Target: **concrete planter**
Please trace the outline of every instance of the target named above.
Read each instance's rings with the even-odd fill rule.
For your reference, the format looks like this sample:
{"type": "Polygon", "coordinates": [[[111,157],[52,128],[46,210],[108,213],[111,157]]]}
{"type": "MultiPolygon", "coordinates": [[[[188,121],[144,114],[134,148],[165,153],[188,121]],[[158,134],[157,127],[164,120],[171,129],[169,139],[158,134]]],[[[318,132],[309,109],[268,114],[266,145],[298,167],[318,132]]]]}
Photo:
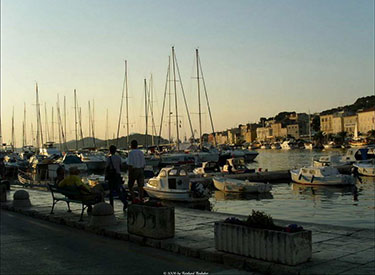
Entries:
{"type": "Polygon", "coordinates": [[[174,208],[170,207],[154,207],[142,205],[133,204],[128,207],[127,215],[127,219],[128,233],[156,239],[162,239],[171,238],[174,236],[175,228],[175,223],[174,208]]]}
{"type": "Polygon", "coordinates": [[[312,256],[312,232],[307,230],[291,233],[271,230],[254,228],[241,225],[219,222],[215,222],[215,248],[218,250],[273,262],[290,265],[296,265],[308,261],[312,256]]]}

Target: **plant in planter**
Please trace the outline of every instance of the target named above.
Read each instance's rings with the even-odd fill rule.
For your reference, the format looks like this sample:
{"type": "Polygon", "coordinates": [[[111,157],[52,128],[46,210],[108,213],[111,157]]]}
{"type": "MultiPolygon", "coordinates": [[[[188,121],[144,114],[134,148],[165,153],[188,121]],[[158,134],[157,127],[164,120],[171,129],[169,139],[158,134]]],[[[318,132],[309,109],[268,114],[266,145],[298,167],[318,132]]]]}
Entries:
{"type": "Polygon", "coordinates": [[[307,261],[311,259],[312,253],[311,232],[295,225],[291,225],[285,228],[275,225],[272,218],[264,213],[254,210],[245,222],[236,218],[230,218],[221,222],[215,222],[215,248],[218,250],[269,261],[291,265],[296,265],[307,261]]]}
{"type": "Polygon", "coordinates": [[[128,207],[127,216],[127,222],[128,232],[132,234],[148,237],[156,239],[164,239],[174,237],[175,225],[174,208],[170,207],[166,207],[157,202],[147,202],[145,203],[132,204],[128,207]]]}

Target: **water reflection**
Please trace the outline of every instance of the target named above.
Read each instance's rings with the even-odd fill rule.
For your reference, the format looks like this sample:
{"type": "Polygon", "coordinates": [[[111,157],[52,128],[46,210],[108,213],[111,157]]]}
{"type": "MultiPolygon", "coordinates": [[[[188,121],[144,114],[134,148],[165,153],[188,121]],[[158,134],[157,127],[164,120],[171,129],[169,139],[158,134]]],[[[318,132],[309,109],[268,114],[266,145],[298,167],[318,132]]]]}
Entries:
{"type": "Polygon", "coordinates": [[[258,193],[229,193],[221,191],[215,190],[213,196],[217,201],[230,200],[258,200],[269,199],[273,199],[273,195],[269,192],[262,193],[256,194],[258,193]]]}
{"type": "Polygon", "coordinates": [[[294,195],[312,196],[313,200],[320,199],[336,199],[343,195],[352,195],[354,201],[358,201],[358,189],[355,185],[351,186],[350,185],[344,186],[323,186],[300,184],[296,183],[292,183],[291,186],[294,195]]]}

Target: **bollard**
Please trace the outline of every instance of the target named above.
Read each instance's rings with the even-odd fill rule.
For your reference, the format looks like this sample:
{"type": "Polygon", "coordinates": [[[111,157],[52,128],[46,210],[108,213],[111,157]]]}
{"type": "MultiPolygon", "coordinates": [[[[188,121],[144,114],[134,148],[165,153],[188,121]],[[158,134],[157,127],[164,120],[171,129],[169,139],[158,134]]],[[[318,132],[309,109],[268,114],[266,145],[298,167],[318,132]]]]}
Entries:
{"type": "Polygon", "coordinates": [[[29,198],[29,194],[27,191],[23,190],[19,190],[15,192],[13,196],[13,206],[16,207],[30,207],[31,205],[30,199],[29,198]]]}
{"type": "Polygon", "coordinates": [[[10,190],[10,182],[7,180],[2,180],[0,184],[4,184],[6,186],[6,190],[10,190]]]}
{"type": "Polygon", "coordinates": [[[104,202],[102,202],[95,205],[94,206],[92,211],[92,215],[90,221],[89,226],[97,227],[104,226],[113,225],[117,223],[114,213],[113,207],[109,204],[104,202]]]}
{"type": "Polygon", "coordinates": [[[6,185],[1,183],[0,186],[0,202],[6,202],[7,200],[7,187],[6,185]]]}

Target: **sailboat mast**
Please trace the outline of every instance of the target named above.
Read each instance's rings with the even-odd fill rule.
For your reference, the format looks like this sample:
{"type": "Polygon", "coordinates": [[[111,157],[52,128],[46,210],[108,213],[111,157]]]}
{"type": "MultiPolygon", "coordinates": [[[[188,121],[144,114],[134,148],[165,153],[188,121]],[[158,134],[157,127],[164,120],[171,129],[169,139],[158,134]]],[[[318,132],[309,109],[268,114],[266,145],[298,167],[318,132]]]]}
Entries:
{"type": "Polygon", "coordinates": [[[88,134],[89,138],[92,134],[91,127],[92,120],[91,115],[91,110],[90,99],[88,102],[89,119],[89,124],[88,122],[89,126],[89,136],[88,134]]]}
{"type": "Polygon", "coordinates": [[[92,115],[92,130],[93,142],[95,149],[96,147],[95,132],[95,102],[93,98],[92,115]]]}
{"type": "Polygon", "coordinates": [[[198,49],[196,49],[196,59],[197,75],[197,79],[198,97],[198,101],[199,113],[198,111],[199,119],[199,147],[202,148],[202,127],[201,116],[201,112],[200,89],[200,82],[199,67],[199,63],[198,59],[199,59],[198,49]]]}
{"type": "MultiPolygon", "coordinates": [[[[64,128],[63,126],[64,130],[64,131],[67,137],[67,131],[68,133],[67,128],[67,123],[66,116],[67,118],[66,108],[66,96],[64,96],[64,128]]],[[[66,148],[66,143],[65,146],[66,148]]]]}
{"type": "Polygon", "coordinates": [[[177,95],[176,77],[175,60],[175,56],[174,47],[172,47],[172,60],[173,70],[174,80],[173,78],[174,84],[175,102],[175,109],[176,115],[175,113],[176,121],[176,125],[177,143],[177,149],[179,152],[179,130],[178,113],[177,95]]]}
{"type": "Polygon", "coordinates": [[[15,146],[15,139],[14,124],[14,107],[13,105],[12,118],[12,143],[11,141],[12,152],[14,152],[15,146]]]}
{"type": "Polygon", "coordinates": [[[147,97],[147,86],[146,79],[144,79],[145,98],[145,147],[147,151],[148,145],[148,137],[147,139],[148,131],[148,105],[147,100],[148,102],[147,97]]]}
{"type": "Polygon", "coordinates": [[[171,114],[172,116],[171,107],[171,85],[170,68],[170,62],[171,64],[170,55],[169,57],[168,76],[168,80],[167,78],[168,84],[168,101],[169,105],[168,118],[169,116],[168,125],[168,140],[170,144],[171,142],[171,114]]]}
{"type": "Polygon", "coordinates": [[[40,148],[40,146],[43,146],[43,135],[42,126],[40,110],[39,100],[38,89],[38,85],[36,82],[36,98],[37,116],[37,127],[38,125],[37,134],[38,144],[38,148],[40,148]],[[39,138],[41,143],[40,145],[39,140],[39,138]]]}
{"type": "MultiPolygon", "coordinates": [[[[159,132],[159,136],[157,144],[159,146],[162,130],[164,115],[165,106],[167,90],[168,88],[168,84],[170,81],[170,56],[169,58],[168,67],[167,72],[165,86],[163,100],[162,110],[161,114],[161,118],[159,132]]],[[[170,132],[169,134],[169,143],[170,141],[170,132]]],[[[170,116],[170,109],[169,111],[169,118],[170,116]]]]}
{"type": "Polygon", "coordinates": [[[35,145],[36,146],[35,142],[35,138],[33,128],[33,123],[31,123],[31,131],[32,141],[32,145],[35,145]]]}
{"type": "Polygon", "coordinates": [[[217,146],[215,130],[214,131],[214,126],[212,117],[211,110],[208,97],[206,86],[205,82],[202,68],[201,63],[199,56],[198,57],[199,64],[200,70],[200,74],[201,72],[203,86],[205,93],[206,101],[211,124],[212,132],[214,136],[214,145],[217,146]]]}
{"type": "Polygon", "coordinates": [[[45,109],[44,107],[45,111],[45,121],[46,137],[46,142],[50,141],[49,140],[49,134],[48,123],[48,119],[47,112],[46,101],[44,104],[45,109]]]}
{"type": "Polygon", "coordinates": [[[55,129],[54,120],[54,108],[53,105],[51,109],[52,115],[52,129],[51,133],[52,137],[51,136],[51,140],[53,143],[55,139],[54,138],[54,127],[55,129]]]}
{"type": "Polygon", "coordinates": [[[107,149],[109,147],[108,136],[108,107],[106,110],[106,128],[105,135],[106,145],[107,149]]]}
{"type": "Polygon", "coordinates": [[[27,145],[26,134],[26,130],[27,132],[26,127],[26,105],[24,102],[24,113],[23,128],[23,146],[26,146],[27,145]]]}
{"type": "Polygon", "coordinates": [[[74,89],[74,105],[75,121],[75,137],[76,151],[78,151],[78,139],[77,122],[77,110],[76,93],[76,89],[74,89]]]}
{"type": "Polygon", "coordinates": [[[80,136],[82,143],[82,148],[86,147],[85,146],[83,134],[82,123],[82,118],[81,107],[79,107],[79,122],[80,136]]]}
{"type": "Polygon", "coordinates": [[[119,119],[118,122],[117,135],[116,146],[118,147],[119,140],[119,136],[121,121],[122,112],[123,102],[125,87],[126,80],[127,76],[126,77],[127,71],[127,62],[125,59],[125,71],[123,84],[122,91],[120,107],[119,119]]]}
{"type": "Polygon", "coordinates": [[[126,98],[126,111],[127,127],[127,131],[126,148],[129,149],[129,121],[128,98],[129,100],[128,91],[128,77],[127,66],[127,62],[125,59],[125,76],[126,98]]]}

